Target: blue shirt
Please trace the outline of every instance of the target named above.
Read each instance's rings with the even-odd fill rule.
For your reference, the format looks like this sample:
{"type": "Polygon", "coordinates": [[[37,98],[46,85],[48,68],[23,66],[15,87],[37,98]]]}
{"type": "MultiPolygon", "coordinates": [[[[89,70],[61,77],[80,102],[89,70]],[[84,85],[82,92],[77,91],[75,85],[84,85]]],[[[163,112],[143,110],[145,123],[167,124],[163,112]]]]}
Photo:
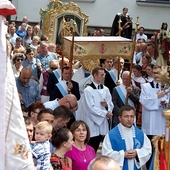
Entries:
{"type": "Polygon", "coordinates": [[[31,150],[36,161],[34,162],[36,162],[36,166],[37,170],[49,170],[51,166],[50,159],[51,155],[50,150],[50,144],[48,139],[47,141],[43,142],[39,143],[41,142],[37,142],[33,145],[32,150],[31,150]]]}
{"type": "Polygon", "coordinates": [[[41,100],[40,92],[39,90],[39,86],[37,82],[35,80],[31,79],[30,79],[28,84],[27,85],[23,85],[23,84],[20,79],[20,77],[17,77],[16,80],[16,84],[19,94],[20,92],[22,96],[22,100],[21,102],[27,107],[28,107],[33,103],[38,100],[41,100]]]}
{"type": "Polygon", "coordinates": [[[42,54],[38,54],[36,58],[36,62],[41,65],[42,69],[45,70],[48,68],[49,68],[49,62],[54,59],[58,60],[57,59],[57,57],[55,53],[47,52],[49,53],[45,56],[42,54]]]}
{"type": "Polygon", "coordinates": [[[37,78],[38,78],[37,70],[36,59],[33,59],[33,61],[28,61],[30,60],[26,59],[22,62],[22,66],[25,67],[27,66],[31,68],[32,70],[32,75],[37,78]]]}

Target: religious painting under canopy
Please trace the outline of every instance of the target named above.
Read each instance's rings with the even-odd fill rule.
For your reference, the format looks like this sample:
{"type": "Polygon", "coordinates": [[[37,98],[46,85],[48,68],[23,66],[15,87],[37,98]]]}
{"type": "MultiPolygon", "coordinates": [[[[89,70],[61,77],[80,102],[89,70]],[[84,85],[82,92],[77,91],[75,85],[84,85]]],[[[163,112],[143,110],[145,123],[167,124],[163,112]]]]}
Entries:
{"type": "MultiPolygon", "coordinates": [[[[73,55],[74,59],[76,59],[80,60],[94,58],[92,59],[97,59],[104,58],[121,56],[122,57],[130,60],[133,52],[132,48],[133,44],[133,42],[132,40],[121,37],[108,36],[98,37],[81,37],[75,36],[74,39],[73,55]]],[[[64,37],[63,50],[63,55],[64,55],[69,58],[70,54],[71,47],[72,41],[72,37],[64,37]]]]}
{"type": "Polygon", "coordinates": [[[49,42],[53,42],[58,44],[62,44],[62,36],[71,36],[72,34],[70,30],[71,28],[71,20],[73,20],[75,24],[75,35],[78,36],[87,36],[87,32],[88,16],[82,12],[80,8],[74,3],[73,2],[63,3],[61,1],[55,0],[51,0],[49,4],[46,6],[49,8],[45,9],[40,9],[40,13],[42,25],[42,33],[48,37],[49,41],[49,42]]]}

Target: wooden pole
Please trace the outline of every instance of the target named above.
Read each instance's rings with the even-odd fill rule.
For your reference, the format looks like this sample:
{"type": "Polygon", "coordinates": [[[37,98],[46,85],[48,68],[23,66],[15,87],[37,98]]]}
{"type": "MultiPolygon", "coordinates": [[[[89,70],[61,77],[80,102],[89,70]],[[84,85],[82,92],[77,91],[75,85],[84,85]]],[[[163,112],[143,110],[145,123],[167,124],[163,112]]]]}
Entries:
{"type": "Polygon", "coordinates": [[[117,82],[119,82],[120,69],[120,57],[118,55],[118,62],[117,60],[118,64],[118,69],[117,78],[117,82]]]}
{"type": "MultiPolygon", "coordinates": [[[[129,79],[128,86],[130,86],[131,81],[131,77],[133,64],[133,60],[135,48],[136,40],[136,36],[138,29],[139,24],[138,21],[139,17],[137,17],[137,20],[135,24],[136,26],[135,27],[135,31],[133,40],[132,51],[131,55],[130,70],[129,79]]],[[[125,103],[127,106],[128,102],[128,92],[126,95],[126,101],[125,103]]]]}
{"type": "Polygon", "coordinates": [[[166,125],[165,138],[165,142],[164,149],[165,157],[167,168],[167,170],[170,170],[170,108],[166,109],[163,111],[163,114],[166,118],[166,125]]]}
{"type": "Polygon", "coordinates": [[[71,81],[72,75],[72,67],[73,57],[74,43],[75,29],[76,24],[74,20],[72,19],[71,18],[70,23],[71,27],[70,27],[72,35],[72,41],[70,51],[69,68],[70,66],[70,76],[68,77],[70,77],[69,81],[71,81]]]}
{"type": "Polygon", "coordinates": [[[63,68],[64,62],[63,49],[63,37],[66,35],[64,35],[66,27],[65,26],[66,22],[64,17],[63,15],[62,24],[62,35],[61,39],[62,45],[61,51],[63,52],[61,54],[62,58],[62,62],[61,67],[63,67],[59,69],[62,69],[63,68]]]}

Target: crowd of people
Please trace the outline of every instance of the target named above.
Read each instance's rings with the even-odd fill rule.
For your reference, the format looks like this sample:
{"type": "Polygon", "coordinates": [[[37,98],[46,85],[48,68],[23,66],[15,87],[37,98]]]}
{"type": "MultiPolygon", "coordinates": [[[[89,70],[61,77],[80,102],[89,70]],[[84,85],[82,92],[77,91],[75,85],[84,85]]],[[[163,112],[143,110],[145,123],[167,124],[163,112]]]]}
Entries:
{"type": "MultiPolygon", "coordinates": [[[[53,169],[56,170],[99,170],[102,166],[109,170],[131,169],[140,169],[147,163],[147,169],[150,165],[150,159],[152,152],[151,140],[153,136],[165,134],[165,118],[162,114],[163,110],[168,107],[169,101],[169,89],[159,81],[158,74],[161,70],[160,59],[162,56],[164,62],[170,60],[168,48],[169,32],[167,29],[167,24],[163,23],[160,31],[157,36],[152,36],[150,40],[144,33],[144,27],[139,27],[139,32],[136,36],[136,43],[132,71],[132,73],[123,67],[125,62],[122,57],[109,58],[100,60],[100,66],[95,67],[92,71],[87,69],[83,61],[73,61],[72,66],[66,57],[61,57],[57,50],[57,45],[48,41],[48,37],[43,35],[39,25],[33,26],[29,25],[27,17],[24,17],[21,25],[17,29],[14,21],[10,23],[6,32],[6,38],[10,43],[10,47],[11,51],[9,57],[15,78],[22,111],[25,120],[25,124],[30,144],[31,151],[36,169],[41,170],[53,169]],[[102,146],[102,155],[99,159],[95,157],[101,141],[103,141],[102,146]],[[154,41],[158,41],[159,45],[158,52],[159,56],[155,55],[157,45],[154,41]]],[[[117,14],[113,22],[111,35],[116,36],[120,35],[126,38],[132,38],[132,24],[130,16],[127,13],[129,8],[123,8],[123,13],[117,14]],[[120,26],[120,18],[122,26],[120,26]]],[[[94,30],[93,36],[104,36],[104,29],[94,30]]]]}

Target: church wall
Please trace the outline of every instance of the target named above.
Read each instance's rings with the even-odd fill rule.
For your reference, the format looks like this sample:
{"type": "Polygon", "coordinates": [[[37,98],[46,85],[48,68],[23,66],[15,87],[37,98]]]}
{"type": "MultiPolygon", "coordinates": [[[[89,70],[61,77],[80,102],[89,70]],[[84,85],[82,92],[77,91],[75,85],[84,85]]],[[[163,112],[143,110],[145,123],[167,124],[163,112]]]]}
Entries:
{"type": "MultiPolygon", "coordinates": [[[[137,22],[136,21],[136,17],[139,16],[139,20],[140,26],[144,26],[147,30],[157,30],[161,27],[161,23],[163,22],[167,22],[170,28],[170,22],[169,18],[170,14],[170,7],[147,6],[140,6],[136,4],[136,0],[91,0],[94,2],[84,2],[89,0],[76,0],[80,2],[76,2],[83,12],[89,15],[89,26],[94,27],[99,27],[110,28],[112,24],[114,17],[116,13],[121,12],[123,7],[128,7],[130,16],[133,18],[133,23],[137,22]]],[[[17,16],[12,16],[12,20],[21,21],[24,16],[27,16],[30,22],[39,22],[40,18],[39,14],[40,8],[42,8],[46,9],[49,2],[49,0],[12,0],[12,2],[16,7],[18,12],[17,16]]],[[[69,2],[66,0],[62,0],[63,3],[69,2]]],[[[133,27],[135,27],[135,24],[133,24],[133,27]]]]}

